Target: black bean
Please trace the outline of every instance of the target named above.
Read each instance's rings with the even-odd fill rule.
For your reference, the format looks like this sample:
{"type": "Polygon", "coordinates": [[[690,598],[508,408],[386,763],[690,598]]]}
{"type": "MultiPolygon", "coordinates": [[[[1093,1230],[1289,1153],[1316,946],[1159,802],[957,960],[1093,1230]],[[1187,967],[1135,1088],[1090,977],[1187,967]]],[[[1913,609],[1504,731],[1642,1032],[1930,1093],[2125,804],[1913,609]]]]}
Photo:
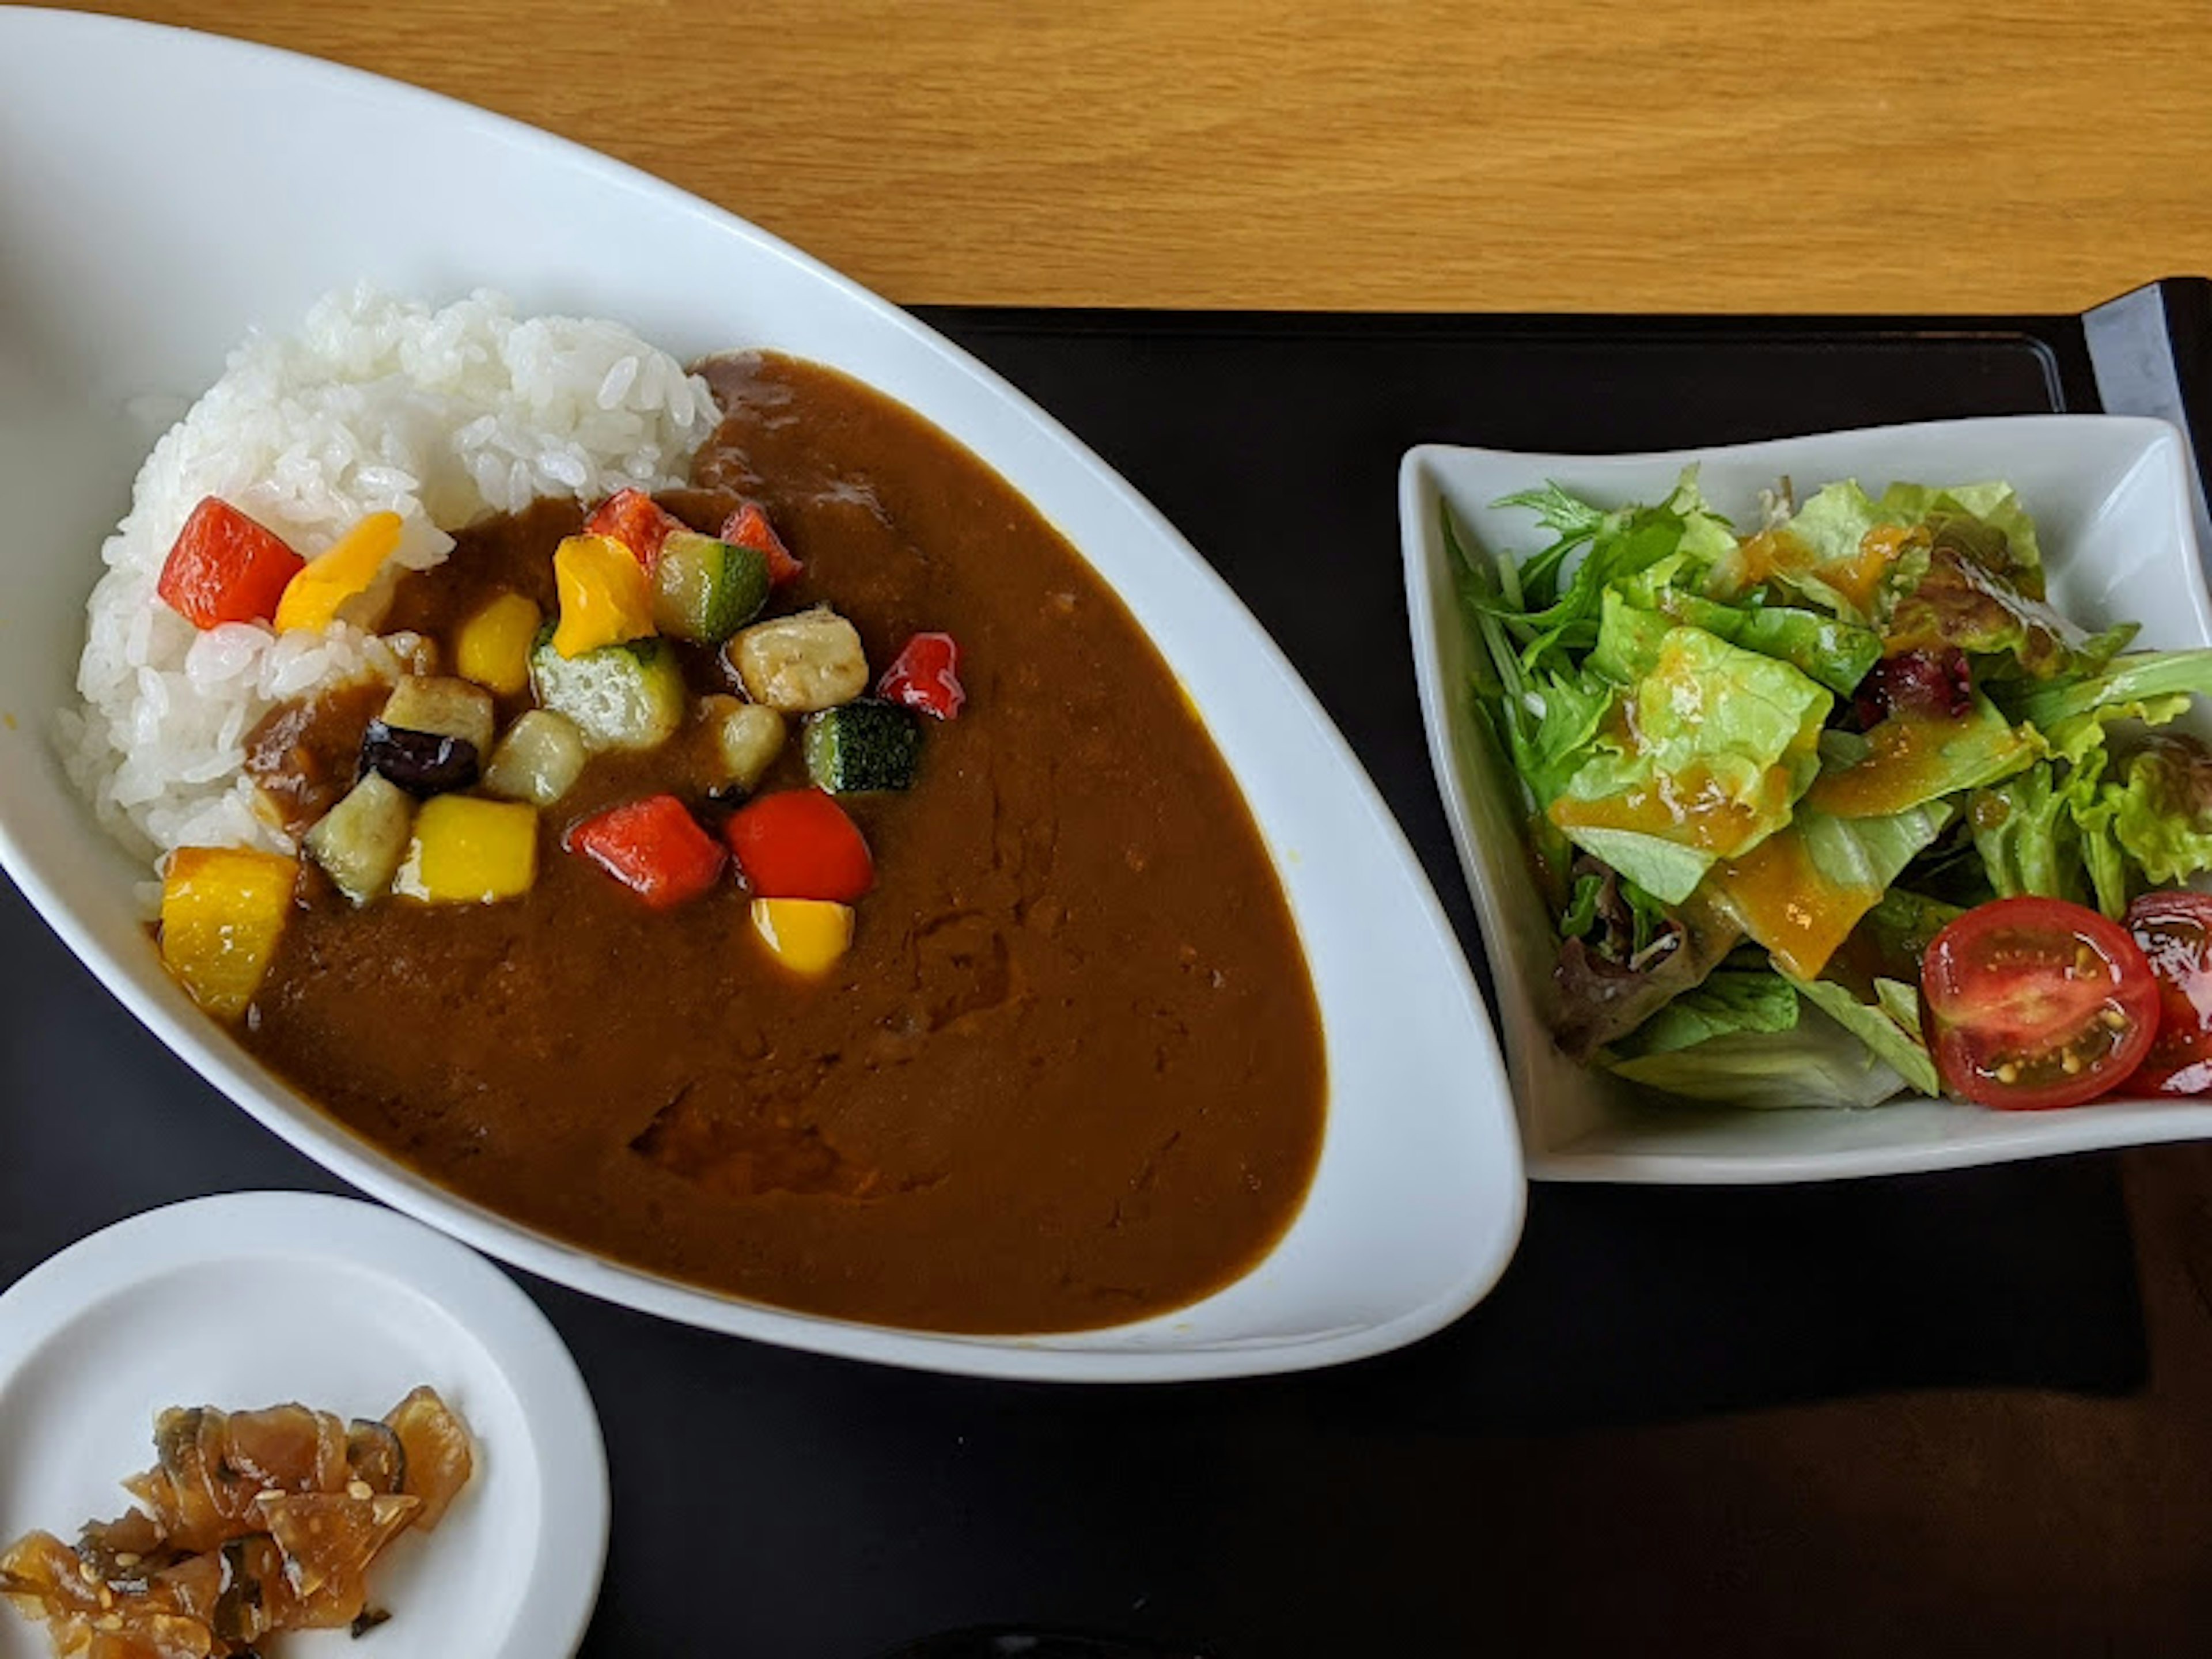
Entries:
{"type": "Polygon", "coordinates": [[[369,722],[362,742],[359,771],[362,775],[374,770],[400,788],[418,798],[466,788],[478,781],[481,761],[476,745],[466,738],[392,726],[379,720],[369,722]]]}

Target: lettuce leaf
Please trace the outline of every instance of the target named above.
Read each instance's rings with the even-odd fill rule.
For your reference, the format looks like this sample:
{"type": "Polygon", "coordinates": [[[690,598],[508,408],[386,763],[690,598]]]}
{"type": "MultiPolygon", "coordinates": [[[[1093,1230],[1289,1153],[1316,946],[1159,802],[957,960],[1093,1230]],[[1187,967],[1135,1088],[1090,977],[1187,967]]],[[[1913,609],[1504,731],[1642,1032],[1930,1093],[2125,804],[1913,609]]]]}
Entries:
{"type": "Polygon", "coordinates": [[[2191,738],[2157,738],[2127,759],[2123,781],[2100,791],[2100,804],[2110,805],[2109,830],[2113,840],[2153,884],[2177,884],[2212,868],[2212,754],[2191,738]]]}
{"type": "Polygon", "coordinates": [[[1607,1059],[1608,1069],[1632,1082],[1682,1098],[1750,1108],[1871,1107],[1889,1099],[1903,1088],[1905,1079],[1861,1040],[1817,1007],[1801,1004],[1796,1023],[1785,1030],[1737,1030],[1683,1048],[1607,1059]]]}
{"type": "MultiPolygon", "coordinates": [[[[1649,664],[1635,684],[1628,732],[1597,738],[1594,751],[1549,808],[1551,819],[1571,840],[1668,903],[1686,898],[1718,856],[1739,857],[1790,821],[1791,805],[1818,772],[1818,733],[1833,701],[1829,693],[1787,664],[1733,646],[1703,629],[1672,624],[1648,651],[1649,664]]],[[[1615,600],[1610,614],[1645,617],[1615,600]]]]}
{"type": "Polygon", "coordinates": [[[1887,487],[1876,508],[1887,522],[1928,527],[1936,543],[1954,538],[1969,543],[1977,562],[2005,578],[2023,594],[2039,600],[2045,597],[2039,542],[2032,518],[2008,483],[1993,482],[1941,487],[1899,483],[1887,487]]]}
{"type": "Polygon", "coordinates": [[[1879,1000],[1878,986],[1885,980],[1917,984],[1927,946],[1942,929],[1964,912],[1964,908],[1893,884],[1861,921],[1822,969],[1821,979],[1845,987],[1859,1003],[1879,1000]]]}
{"type": "Polygon", "coordinates": [[[2005,782],[1975,793],[1968,813],[1974,842],[1996,896],[2036,896],[2078,901],[2081,896],[2079,835],[2068,793],[2061,787],[2052,763],[2043,761],[2005,782]]]}
{"type": "Polygon", "coordinates": [[[1636,505],[1605,514],[1550,483],[1542,489],[1503,498],[1495,505],[1530,507],[1559,538],[1519,568],[1517,599],[1504,594],[1490,607],[1518,646],[1525,669],[1569,670],[1573,653],[1588,650],[1595,643],[1602,596],[1611,586],[1665,560],[1678,560],[1701,570],[1735,546],[1734,531],[1703,499],[1692,467],[1686,469],[1667,501],[1656,506],[1636,505]],[[1558,586],[1571,553],[1586,548],[1563,590],[1558,586]]]}
{"type": "Polygon", "coordinates": [[[1853,818],[1893,815],[1936,799],[1995,783],[2028,767],[2043,754],[2043,744],[2032,732],[2021,732],[1986,696],[1976,693],[1966,714],[1955,717],[1908,709],[1893,714],[1866,732],[1855,754],[1838,764],[1839,743],[1831,743],[1828,763],[1805,796],[1805,806],[1838,817],[1853,818]]]}
{"type": "Polygon", "coordinates": [[[1780,971],[1799,981],[1819,977],[1829,960],[1917,854],[1934,842],[1954,815],[1949,802],[1938,800],[1889,817],[1844,819],[1800,806],[1788,829],[1771,836],[1748,855],[1715,870],[1706,891],[1711,903],[1771,953],[1780,971]]]}
{"type": "Polygon", "coordinates": [[[1856,482],[1845,481],[1824,487],[1785,522],[1747,539],[1715,566],[1706,588],[1710,597],[1735,600],[1771,584],[1854,625],[1875,626],[1895,590],[1918,577],[1925,542],[1915,547],[1901,536],[1875,538],[1871,533],[1887,520],[1856,482]]]}
{"type": "Polygon", "coordinates": [[[1895,605],[1885,635],[1891,652],[1954,647],[1978,657],[2003,657],[2020,674],[2042,680],[2096,672],[2124,648],[2138,629],[2131,623],[2092,635],[2040,599],[2020,590],[2007,575],[1987,567],[1958,538],[1933,542],[1925,574],[1895,605]]]}
{"type": "Polygon", "coordinates": [[[1625,599],[1642,611],[1656,612],[1674,622],[1698,627],[1741,647],[1784,660],[1839,696],[1850,696],[1881,658],[1883,647],[1879,635],[1814,611],[1777,605],[1724,603],[1674,583],[1674,572],[1664,562],[1619,585],[1625,599]]]}
{"type": "Polygon", "coordinates": [[[1724,969],[1711,974],[1701,985],[1678,996],[1613,1047],[1620,1057],[1675,1051],[1738,1032],[1770,1032],[1790,1030],[1798,1021],[1798,998],[1788,982],[1771,970],[1748,971],[1724,969]]]}
{"type": "Polygon", "coordinates": [[[2034,725],[2057,755],[2075,760],[2103,740],[2104,727],[2116,720],[2132,719],[2154,726],[2167,723],[2187,711],[2195,695],[2212,696],[2212,647],[2181,651],[2136,653],[2118,657],[2097,672],[2016,691],[2009,686],[1992,689],[2014,720],[2034,725]]]}
{"type": "Polygon", "coordinates": [[[1920,1030],[1917,985],[1885,977],[1874,981],[1874,1002],[1861,1002],[1845,986],[1826,980],[1795,982],[1796,989],[1866,1045],[1872,1053],[1917,1092],[1932,1097],[1941,1095],[1940,1079],[1920,1030]]]}
{"type": "Polygon", "coordinates": [[[1633,1031],[1670,1000],[1697,988],[1728,956],[1741,935],[1733,925],[1697,900],[1665,910],[1613,872],[1596,872],[1595,889],[1577,883],[1577,895],[1587,895],[1592,914],[1585,935],[1564,939],[1552,978],[1547,1019],[1563,1051],[1577,1060],[1588,1060],[1599,1048],[1633,1031]]]}

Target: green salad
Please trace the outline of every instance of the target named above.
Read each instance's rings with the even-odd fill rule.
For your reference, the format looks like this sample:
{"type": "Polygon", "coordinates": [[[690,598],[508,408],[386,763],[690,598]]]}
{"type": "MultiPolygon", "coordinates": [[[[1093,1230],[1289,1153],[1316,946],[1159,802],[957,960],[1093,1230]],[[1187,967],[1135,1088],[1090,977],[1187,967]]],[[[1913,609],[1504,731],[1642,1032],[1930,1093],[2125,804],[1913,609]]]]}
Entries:
{"type": "Polygon", "coordinates": [[[2212,684],[2212,651],[2129,652],[2134,624],[2089,632],[2048,604],[2035,525],[2008,484],[1892,485],[1877,498],[1844,481],[1794,502],[1785,483],[1758,526],[1740,531],[1705,501],[1693,466],[1665,500],[1607,509],[1549,484],[1497,503],[1529,511],[1547,542],[1526,556],[1490,553],[1443,513],[1466,621],[1480,638],[1474,698],[1517,781],[1532,864],[1558,937],[1547,1016],[1565,1052],[1666,1094],[1746,1105],[1870,1105],[1910,1091],[2015,1106],[2069,1105],[2111,1091],[2185,1092],[2212,1080],[2212,902],[2171,890],[2212,866],[2212,752],[2172,726],[2212,684]]]}

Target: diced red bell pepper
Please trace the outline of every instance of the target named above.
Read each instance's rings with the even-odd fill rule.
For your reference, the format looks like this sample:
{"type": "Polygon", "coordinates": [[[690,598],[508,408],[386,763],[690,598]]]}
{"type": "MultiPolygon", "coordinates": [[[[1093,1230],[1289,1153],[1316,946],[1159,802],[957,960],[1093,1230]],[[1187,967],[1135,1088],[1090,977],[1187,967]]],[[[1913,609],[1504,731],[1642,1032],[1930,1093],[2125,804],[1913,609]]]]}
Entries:
{"type": "Polygon", "coordinates": [[[273,617],[286,586],[306,563],[282,538],[218,497],[204,498],[189,516],[167,557],[156,588],[161,598],[198,629],[204,630],[226,623],[267,621],[273,617]]]}
{"type": "Polygon", "coordinates": [[[661,793],[609,810],[575,825],[568,836],[568,849],[587,857],[638,894],[651,908],[666,910],[701,896],[714,885],[723,866],[725,854],[674,796],[661,793]]]}
{"type": "Polygon", "coordinates": [[[834,799],[817,789],[784,792],[763,797],[730,817],[723,831],[748,886],[757,897],[821,900],[850,904],[873,886],[873,860],[861,832],[834,799]]]}
{"type": "Polygon", "coordinates": [[[940,632],[921,632],[914,635],[879,679],[878,690],[883,699],[907,706],[943,720],[955,718],[964,705],[967,696],[957,675],[959,649],[951,635],[940,632]]]}
{"type": "Polygon", "coordinates": [[[586,523],[584,534],[610,537],[629,549],[650,574],[657,565],[663,544],[670,534],[685,528],[682,522],[655,503],[650,495],[635,489],[626,488],[615,493],[596,508],[586,523]]]}
{"type": "Polygon", "coordinates": [[[766,560],[772,588],[782,588],[803,574],[804,565],[790,553],[759,503],[748,501],[728,517],[722,527],[718,539],[760,552],[766,560]]]}

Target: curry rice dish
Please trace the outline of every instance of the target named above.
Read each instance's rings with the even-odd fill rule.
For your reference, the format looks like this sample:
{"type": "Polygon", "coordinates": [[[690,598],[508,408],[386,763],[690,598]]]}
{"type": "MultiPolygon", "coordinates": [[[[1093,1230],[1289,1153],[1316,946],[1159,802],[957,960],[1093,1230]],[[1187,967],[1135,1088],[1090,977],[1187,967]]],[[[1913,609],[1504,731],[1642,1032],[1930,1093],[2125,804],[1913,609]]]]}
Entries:
{"type": "MultiPolygon", "coordinates": [[[[1191,1303],[1249,1269],[1294,1218],[1319,1155],[1326,1078],[1316,1001],[1281,886],[1237,787],[1154,647],[1077,553],[1004,480],[914,413],[832,370],[759,353],[702,364],[721,420],[692,455],[688,486],[603,501],[548,497],[469,523],[443,561],[400,577],[374,625],[433,672],[328,684],[270,708],[244,739],[245,767],[303,855],[277,878],[283,914],[231,1028],[242,1044],[322,1110],[452,1190],[549,1233],[648,1271],[789,1309],[884,1324],[969,1333],[1050,1332],[1113,1325],[1191,1303]],[[438,820],[488,811],[521,815],[517,876],[482,875],[438,820]],[[492,616],[535,630],[460,714],[492,616]],[[580,763],[515,741],[551,714],[581,732],[580,763]],[[577,687],[578,666],[605,659],[629,678],[577,687]],[[439,890],[451,871],[501,898],[439,890]],[[618,620],[625,595],[658,625],[618,620]]],[[[163,949],[204,1003],[222,1012],[170,947],[191,935],[172,854],[163,949]]]]}

